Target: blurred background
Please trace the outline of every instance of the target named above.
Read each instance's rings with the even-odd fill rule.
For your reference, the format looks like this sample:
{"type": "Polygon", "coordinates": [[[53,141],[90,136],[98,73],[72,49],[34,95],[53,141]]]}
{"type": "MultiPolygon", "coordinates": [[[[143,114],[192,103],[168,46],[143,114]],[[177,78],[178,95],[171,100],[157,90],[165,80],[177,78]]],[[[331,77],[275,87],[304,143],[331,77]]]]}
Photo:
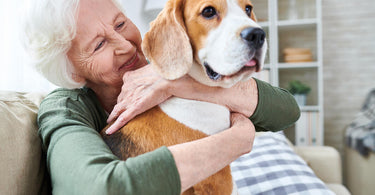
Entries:
{"type": "MultiPolygon", "coordinates": [[[[349,135],[348,128],[352,122],[359,119],[367,96],[375,86],[375,0],[360,0],[356,1],[340,0],[253,0],[254,10],[259,23],[266,32],[268,37],[269,49],[264,70],[255,76],[274,85],[290,90],[299,102],[302,114],[296,125],[284,131],[295,145],[327,145],[332,146],[340,152],[344,165],[343,169],[346,182],[350,190],[359,192],[354,194],[361,194],[360,185],[372,182],[375,177],[375,155],[371,151],[365,155],[348,146],[347,141],[349,135]],[[371,166],[366,170],[363,166],[371,166]],[[366,174],[371,174],[370,180],[366,174]]],[[[0,79],[0,90],[5,90],[26,92],[33,91],[47,92],[57,87],[44,79],[31,68],[29,58],[24,50],[20,41],[20,21],[22,14],[22,0],[7,1],[2,0],[0,6],[1,22],[0,39],[1,47],[0,58],[1,62],[0,79]]],[[[147,32],[149,25],[163,7],[167,0],[122,0],[127,15],[138,27],[143,35],[147,32]]]]}

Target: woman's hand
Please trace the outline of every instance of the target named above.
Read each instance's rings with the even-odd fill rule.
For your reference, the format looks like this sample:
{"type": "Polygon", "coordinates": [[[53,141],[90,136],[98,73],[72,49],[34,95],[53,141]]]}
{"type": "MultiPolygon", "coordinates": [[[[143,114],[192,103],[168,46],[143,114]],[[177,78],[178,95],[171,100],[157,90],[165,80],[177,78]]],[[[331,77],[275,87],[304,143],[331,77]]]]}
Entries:
{"type": "Polygon", "coordinates": [[[123,126],[129,121],[136,116],[153,107],[163,102],[171,96],[169,89],[172,82],[163,78],[159,75],[153,70],[151,64],[141,68],[134,71],[130,71],[125,73],[123,77],[123,84],[122,89],[117,101],[116,105],[110,114],[107,123],[114,122],[106,131],[107,134],[111,134],[115,132],[123,126]]]}
{"type": "Polygon", "coordinates": [[[251,121],[245,116],[241,114],[237,113],[231,113],[231,126],[230,130],[232,130],[238,137],[238,139],[234,141],[239,144],[243,144],[243,147],[239,147],[244,149],[242,154],[249,153],[252,149],[253,143],[255,136],[255,127],[251,121]]]}

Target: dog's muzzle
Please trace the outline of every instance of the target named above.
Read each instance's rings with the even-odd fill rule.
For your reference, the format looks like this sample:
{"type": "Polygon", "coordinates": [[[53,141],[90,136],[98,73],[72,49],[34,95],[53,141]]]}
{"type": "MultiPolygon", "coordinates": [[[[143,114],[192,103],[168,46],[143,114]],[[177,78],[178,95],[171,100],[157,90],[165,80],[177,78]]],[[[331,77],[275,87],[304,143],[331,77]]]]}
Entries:
{"type": "Polygon", "coordinates": [[[244,65],[243,63],[243,67],[235,73],[234,73],[230,75],[223,75],[215,71],[213,66],[206,61],[205,60],[203,64],[206,73],[209,78],[214,81],[217,81],[225,77],[229,77],[234,75],[238,73],[244,72],[251,69],[255,69],[256,72],[260,71],[261,66],[259,63],[259,59],[262,59],[262,49],[265,43],[266,33],[260,28],[249,27],[244,29],[243,29],[240,34],[241,39],[242,39],[249,49],[249,53],[248,54],[250,58],[244,65]]]}

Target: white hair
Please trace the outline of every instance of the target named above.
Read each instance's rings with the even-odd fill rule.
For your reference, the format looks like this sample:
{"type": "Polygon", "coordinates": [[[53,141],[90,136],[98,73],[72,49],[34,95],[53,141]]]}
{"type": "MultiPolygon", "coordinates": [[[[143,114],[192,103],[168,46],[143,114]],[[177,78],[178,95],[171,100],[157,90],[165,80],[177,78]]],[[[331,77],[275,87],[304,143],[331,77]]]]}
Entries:
{"type": "MultiPolygon", "coordinates": [[[[67,53],[70,49],[72,40],[75,38],[76,32],[76,18],[80,0],[30,0],[25,3],[24,32],[23,40],[26,50],[30,53],[33,58],[33,64],[38,72],[39,72],[49,81],[58,86],[68,88],[79,88],[85,85],[85,82],[78,82],[73,79],[75,71],[74,67],[68,58],[67,53]]],[[[120,3],[116,0],[112,0],[117,7],[122,11],[124,11],[120,3]]]]}

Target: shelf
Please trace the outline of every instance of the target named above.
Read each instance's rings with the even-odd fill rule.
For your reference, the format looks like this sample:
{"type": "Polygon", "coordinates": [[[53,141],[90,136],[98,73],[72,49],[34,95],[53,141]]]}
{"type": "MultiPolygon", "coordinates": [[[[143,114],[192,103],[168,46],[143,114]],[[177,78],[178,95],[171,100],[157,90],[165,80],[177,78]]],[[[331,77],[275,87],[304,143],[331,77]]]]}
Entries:
{"type": "Polygon", "coordinates": [[[282,20],[277,22],[277,25],[280,27],[296,27],[301,28],[312,27],[316,25],[317,23],[317,19],[315,18],[311,18],[313,19],[306,19],[288,20],[282,20]]]}
{"type": "Polygon", "coordinates": [[[286,69],[303,68],[314,68],[319,67],[318,63],[316,62],[304,62],[300,63],[279,63],[278,66],[279,69],[286,69]]]}
{"type": "Polygon", "coordinates": [[[312,112],[311,111],[315,112],[319,112],[319,106],[301,106],[300,108],[301,112],[310,112],[308,111],[312,112]]]}
{"type": "Polygon", "coordinates": [[[297,80],[308,85],[311,89],[309,93],[306,97],[306,105],[300,107],[301,113],[301,117],[296,123],[294,130],[296,143],[303,145],[313,144],[322,146],[324,138],[323,79],[322,38],[321,0],[259,0],[252,0],[260,19],[258,24],[264,29],[267,34],[267,40],[269,48],[265,64],[262,72],[256,76],[267,81],[272,85],[287,89],[291,81],[297,80]],[[292,54],[283,52],[287,48],[301,48],[310,49],[309,53],[305,52],[292,54]],[[305,59],[309,62],[289,62],[296,58],[306,54],[305,59]],[[296,55],[293,59],[288,57],[296,55]],[[301,138],[306,141],[301,142],[301,138]],[[311,58],[309,57],[311,52],[311,58]]]}
{"type": "Polygon", "coordinates": [[[310,91],[308,95],[306,97],[306,105],[310,105],[319,106],[319,107],[316,108],[320,108],[320,103],[321,101],[319,99],[320,90],[318,82],[318,69],[316,68],[304,68],[284,69],[278,68],[279,82],[279,86],[283,88],[288,89],[291,81],[299,81],[309,86],[311,90],[310,91]]]}

